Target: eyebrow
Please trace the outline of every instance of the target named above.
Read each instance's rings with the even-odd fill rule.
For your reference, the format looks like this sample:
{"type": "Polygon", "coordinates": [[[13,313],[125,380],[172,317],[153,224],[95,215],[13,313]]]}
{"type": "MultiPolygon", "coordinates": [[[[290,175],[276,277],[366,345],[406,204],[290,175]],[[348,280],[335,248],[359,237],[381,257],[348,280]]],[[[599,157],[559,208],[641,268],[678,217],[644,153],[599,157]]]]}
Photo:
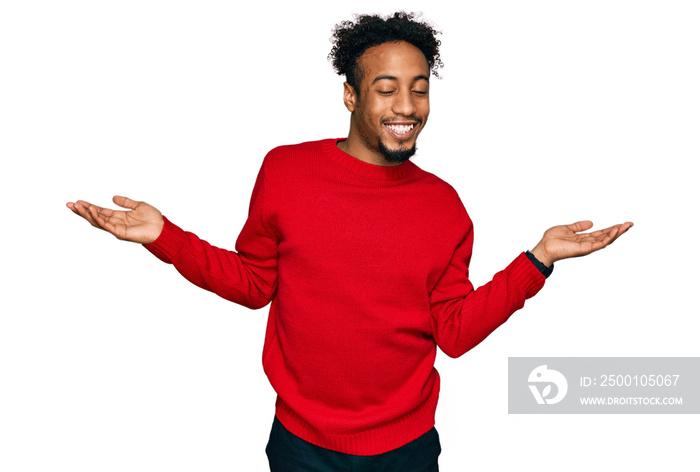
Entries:
{"type": "MultiPolygon", "coordinates": [[[[390,80],[397,81],[398,79],[397,77],[388,75],[380,75],[373,80],[372,84],[374,84],[379,81],[382,80],[390,80]]],[[[418,75],[413,78],[413,82],[420,80],[425,80],[429,82],[429,76],[423,75],[418,75]]]]}

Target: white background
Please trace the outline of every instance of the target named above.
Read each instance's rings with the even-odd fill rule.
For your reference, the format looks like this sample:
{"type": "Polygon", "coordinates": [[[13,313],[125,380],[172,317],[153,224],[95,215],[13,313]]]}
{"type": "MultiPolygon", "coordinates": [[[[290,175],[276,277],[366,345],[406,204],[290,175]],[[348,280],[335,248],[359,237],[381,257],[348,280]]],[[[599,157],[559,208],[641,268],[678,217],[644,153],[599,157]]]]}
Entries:
{"type": "Polygon", "coordinates": [[[442,80],[432,80],[432,115],[412,161],[455,186],[476,226],[471,279],[480,286],[522,251],[533,247],[547,227],[589,218],[600,228],[631,219],[636,225],[611,247],[584,258],[559,262],[543,290],[477,348],[456,361],[439,353],[437,365],[443,381],[436,423],[443,447],[441,471],[563,470],[696,470],[697,415],[507,415],[507,357],[517,356],[698,356],[698,199],[696,162],[700,156],[700,13],[693,1],[386,1],[356,1],[344,6],[331,2],[248,2],[243,8],[224,1],[4,1],[0,9],[0,130],[2,221],[2,286],[0,329],[0,469],[4,471],[267,471],[264,449],[273,417],[275,396],[262,370],[261,355],[268,307],[253,312],[197,288],[137,244],[122,242],[92,227],[64,206],[78,198],[111,207],[115,193],[150,202],[178,225],[219,246],[232,249],[245,220],[254,180],[266,151],[278,145],[347,135],[349,116],[341,101],[342,83],[327,60],[332,25],[361,12],[421,11],[442,33],[442,80]]]}

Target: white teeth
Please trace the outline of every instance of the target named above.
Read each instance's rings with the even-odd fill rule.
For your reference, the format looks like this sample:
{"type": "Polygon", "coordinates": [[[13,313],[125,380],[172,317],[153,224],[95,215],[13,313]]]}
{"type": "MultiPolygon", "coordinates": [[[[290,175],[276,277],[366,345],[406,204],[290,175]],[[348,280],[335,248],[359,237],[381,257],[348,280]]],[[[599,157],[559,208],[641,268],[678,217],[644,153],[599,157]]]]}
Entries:
{"type": "Polygon", "coordinates": [[[414,125],[410,124],[411,125],[387,125],[388,128],[397,133],[403,134],[408,132],[413,129],[414,125]]]}

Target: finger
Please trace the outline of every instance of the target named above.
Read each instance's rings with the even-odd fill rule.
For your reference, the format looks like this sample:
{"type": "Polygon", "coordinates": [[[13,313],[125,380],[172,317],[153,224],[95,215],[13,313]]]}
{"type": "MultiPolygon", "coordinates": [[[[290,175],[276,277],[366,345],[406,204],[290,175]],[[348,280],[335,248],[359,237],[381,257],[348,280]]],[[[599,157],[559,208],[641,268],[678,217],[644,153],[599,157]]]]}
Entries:
{"type": "Polygon", "coordinates": [[[611,243],[618,235],[618,227],[612,227],[604,230],[600,230],[593,233],[587,233],[576,235],[579,237],[575,240],[583,245],[588,245],[592,252],[601,249],[611,243]]]}
{"type": "Polygon", "coordinates": [[[89,205],[89,212],[94,220],[101,228],[106,229],[106,226],[109,224],[108,219],[101,213],[106,209],[103,209],[94,205],[89,205]]]}
{"type": "Polygon", "coordinates": [[[114,214],[125,213],[123,212],[116,212],[92,205],[91,204],[90,209],[91,215],[96,221],[100,228],[112,234],[119,239],[123,239],[125,234],[123,224],[117,225],[112,221],[120,223],[119,219],[108,216],[105,217],[105,213],[110,214],[114,214]]]}
{"type": "MultiPolygon", "coordinates": [[[[81,200],[77,200],[74,205],[77,209],[82,209],[89,214],[89,210],[90,206],[94,206],[99,209],[102,207],[99,207],[88,202],[81,200]]],[[[81,215],[83,214],[85,213],[81,213],[81,215]]]]}
{"type": "Polygon", "coordinates": [[[610,230],[607,235],[607,239],[608,239],[612,240],[610,242],[618,237],[620,233],[620,228],[619,226],[615,226],[610,229],[610,230]]]}
{"type": "Polygon", "coordinates": [[[101,208],[91,204],[88,210],[93,219],[99,227],[106,230],[106,221],[104,217],[100,213],[101,208]]]}
{"type": "Polygon", "coordinates": [[[600,230],[595,231],[588,234],[594,237],[598,237],[605,234],[609,234],[613,229],[617,230],[616,238],[625,232],[634,225],[632,222],[625,222],[627,223],[614,225],[610,227],[600,230]]]}
{"type": "Polygon", "coordinates": [[[77,200],[75,203],[75,205],[79,205],[87,209],[92,204],[86,201],[81,200],[77,200]]]}
{"type": "Polygon", "coordinates": [[[592,237],[594,238],[598,238],[603,237],[609,233],[612,228],[605,228],[607,229],[598,230],[590,233],[586,233],[587,235],[592,237]]]}
{"type": "Polygon", "coordinates": [[[121,211],[117,211],[106,208],[98,207],[96,207],[97,209],[98,214],[107,219],[111,218],[120,214],[124,214],[126,212],[121,211]]]}
{"type": "Polygon", "coordinates": [[[118,213],[124,213],[120,211],[119,212],[106,208],[101,207],[82,200],[78,200],[74,205],[76,206],[80,205],[89,211],[89,207],[95,207],[98,213],[108,218],[113,216],[118,213]]]}
{"type": "Polygon", "coordinates": [[[622,233],[623,233],[630,229],[635,224],[632,222],[627,222],[622,225],[622,230],[621,228],[622,233]]]}
{"type": "Polygon", "coordinates": [[[589,220],[582,220],[584,221],[579,221],[575,223],[567,225],[565,225],[568,229],[574,232],[577,232],[584,231],[591,228],[594,224],[589,220]]]}
{"type": "Polygon", "coordinates": [[[611,227],[605,236],[601,238],[599,244],[600,244],[600,248],[603,248],[611,244],[619,235],[619,229],[616,225],[615,227],[611,227]]]}
{"type": "Polygon", "coordinates": [[[108,210],[81,200],[79,200],[72,205],[75,212],[89,222],[92,226],[109,232],[118,237],[116,233],[116,226],[105,218],[102,213],[115,213],[111,210],[108,210]]]}
{"type": "Polygon", "coordinates": [[[76,208],[75,209],[75,204],[72,202],[67,202],[66,205],[69,209],[74,212],[74,213],[79,215],[79,214],[76,208]]]}
{"type": "Polygon", "coordinates": [[[97,227],[97,228],[101,228],[100,226],[94,219],[88,208],[87,208],[82,205],[75,205],[75,207],[79,215],[89,222],[91,225],[97,227]]]}
{"type": "Polygon", "coordinates": [[[599,250],[604,248],[610,244],[613,240],[608,236],[596,240],[588,243],[588,249],[587,253],[591,253],[599,250]]]}
{"type": "Polygon", "coordinates": [[[617,233],[614,237],[610,244],[618,238],[633,226],[633,224],[629,222],[619,225],[617,225],[617,233]]]}
{"type": "Polygon", "coordinates": [[[118,205],[123,207],[132,209],[132,210],[136,208],[140,202],[137,202],[123,196],[114,196],[113,198],[113,202],[118,205]]]}

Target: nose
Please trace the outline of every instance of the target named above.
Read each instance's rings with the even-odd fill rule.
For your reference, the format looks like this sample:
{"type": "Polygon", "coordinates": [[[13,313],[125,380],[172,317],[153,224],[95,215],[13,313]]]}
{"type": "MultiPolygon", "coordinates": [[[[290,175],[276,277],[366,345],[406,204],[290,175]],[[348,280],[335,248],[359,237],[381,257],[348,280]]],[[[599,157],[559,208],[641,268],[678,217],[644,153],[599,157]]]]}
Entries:
{"type": "Polygon", "coordinates": [[[392,110],[395,114],[404,116],[409,117],[415,114],[416,110],[416,107],[414,102],[414,98],[410,90],[403,90],[395,95],[395,99],[392,105],[392,110]]]}

